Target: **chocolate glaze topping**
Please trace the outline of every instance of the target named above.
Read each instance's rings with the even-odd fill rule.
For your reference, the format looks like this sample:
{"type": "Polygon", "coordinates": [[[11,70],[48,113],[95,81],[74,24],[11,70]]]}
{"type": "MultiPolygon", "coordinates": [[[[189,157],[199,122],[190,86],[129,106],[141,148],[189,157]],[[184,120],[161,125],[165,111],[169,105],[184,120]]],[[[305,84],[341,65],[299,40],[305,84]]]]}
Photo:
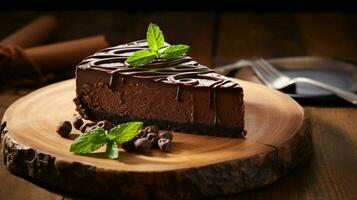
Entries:
{"type": "MultiPolygon", "coordinates": [[[[216,91],[215,89],[222,88],[238,89],[241,90],[240,86],[226,77],[216,73],[207,67],[199,64],[190,57],[185,55],[177,59],[168,61],[158,59],[149,64],[142,67],[133,67],[126,64],[125,61],[135,51],[149,48],[145,39],[133,42],[104,49],[84,59],[78,66],[78,68],[85,69],[92,69],[104,71],[110,74],[109,86],[113,88],[117,81],[120,81],[121,85],[125,83],[125,77],[129,76],[148,79],[174,85],[176,86],[176,102],[182,102],[182,86],[195,87],[202,87],[209,88],[209,101],[211,109],[214,111],[214,116],[213,123],[215,126],[219,124],[219,119],[217,114],[216,91]],[[116,79],[115,73],[119,73],[122,75],[121,80],[117,80],[116,79]]],[[[191,118],[193,124],[195,120],[194,106],[191,118]]],[[[166,43],[165,46],[170,45],[166,43]]]]}
{"type": "MultiPolygon", "coordinates": [[[[134,51],[145,49],[149,49],[146,40],[140,40],[133,42],[104,49],[88,57],[81,62],[77,67],[84,69],[92,68],[98,70],[105,71],[112,74],[109,85],[113,85],[116,81],[113,74],[118,73],[131,76],[151,79],[155,81],[160,81],[165,83],[195,87],[224,88],[240,88],[238,84],[223,76],[216,73],[212,70],[205,66],[201,65],[188,56],[183,56],[177,59],[169,61],[158,59],[149,64],[139,68],[137,67],[128,66],[125,61],[134,51]]],[[[177,90],[179,100],[180,87],[178,85],[177,90]]],[[[125,81],[123,78],[121,82],[125,81]]],[[[164,45],[168,47],[168,44],[164,45]]]]}

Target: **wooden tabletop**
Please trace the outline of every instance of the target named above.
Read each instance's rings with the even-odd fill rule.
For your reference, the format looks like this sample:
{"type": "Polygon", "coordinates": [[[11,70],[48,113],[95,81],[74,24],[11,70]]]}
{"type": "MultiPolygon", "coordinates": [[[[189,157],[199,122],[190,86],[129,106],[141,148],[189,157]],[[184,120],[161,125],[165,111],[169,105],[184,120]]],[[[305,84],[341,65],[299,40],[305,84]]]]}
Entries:
{"type": "MultiPolygon", "coordinates": [[[[291,56],[312,55],[323,56],[353,61],[357,61],[357,14],[321,13],[286,13],[282,14],[270,13],[251,13],[187,12],[156,12],[134,13],[115,11],[71,11],[67,12],[50,12],[59,18],[60,30],[54,41],[64,40],[101,33],[105,33],[113,43],[121,43],[143,38],[147,24],[155,21],[163,30],[168,41],[175,43],[185,43],[191,46],[190,55],[202,63],[210,66],[243,58],[260,57],[266,58],[291,56]]],[[[304,106],[306,114],[310,119],[314,145],[314,153],[310,161],[272,185],[262,188],[223,198],[233,199],[357,199],[357,111],[356,107],[316,105],[304,106]]],[[[31,180],[21,178],[11,174],[1,162],[0,167],[0,199],[87,199],[76,195],[62,192],[31,180]]],[[[17,12],[0,12],[0,38],[4,37],[42,13],[25,11],[17,12]]],[[[0,117],[8,107],[12,102],[34,89],[8,87],[0,92],[0,117]]],[[[64,77],[70,78],[71,74],[64,77]]]]}

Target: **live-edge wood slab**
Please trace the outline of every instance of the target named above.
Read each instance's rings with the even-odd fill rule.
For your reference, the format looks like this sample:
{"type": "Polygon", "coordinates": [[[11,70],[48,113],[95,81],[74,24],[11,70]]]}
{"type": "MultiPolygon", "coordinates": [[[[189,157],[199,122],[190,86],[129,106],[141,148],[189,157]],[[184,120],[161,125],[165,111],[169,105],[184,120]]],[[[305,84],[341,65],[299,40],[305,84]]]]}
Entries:
{"type": "MultiPolygon", "coordinates": [[[[176,133],[174,137],[173,150],[169,153],[163,153],[156,150],[147,155],[128,153],[121,150],[119,160],[106,159],[103,147],[93,154],[83,155],[75,155],[69,152],[69,147],[73,140],[60,137],[55,131],[56,126],[59,121],[72,119],[75,113],[73,101],[75,88],[74,80],[68,80],[42,88],[18,100],[8,108],[3,118],[7,123],[8,132],[2,136],[2,152],[5,165],[13,173],[25,176],[29,176],[40,181],[64,190],[92,196],[122,198],[148,199],[152,198],[167,199],[191,199],[216,196],[239,192],[270,184],[300,164],[308,160],[312,151],[312,142],[308,124],[302,108],[288,96],[260,85],[243,81],[238,81],[244,89],[245,113],[246,128],[248,132],[246,139],[236,139],[176,133]]],[[[72,137],[81,134],[76,130],[72,130],[72,137]]]]}

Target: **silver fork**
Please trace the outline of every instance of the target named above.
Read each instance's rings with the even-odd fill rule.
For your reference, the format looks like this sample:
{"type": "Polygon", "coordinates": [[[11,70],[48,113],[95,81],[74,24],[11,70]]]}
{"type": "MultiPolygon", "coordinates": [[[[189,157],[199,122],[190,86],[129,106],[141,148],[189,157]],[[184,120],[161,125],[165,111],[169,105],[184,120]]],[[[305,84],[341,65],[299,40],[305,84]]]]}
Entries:
{"type": "Polygon", "coordinates": [[[307,78],[303,77],[290,78],[290,77],[284,75],[276,69],[269,63],[263,59],[259,59],[251,62],[253,69],[265,84],[271,88],[280,90],[289,86],[293,84],[300,83],[308,84],[325,90],[329,91],[343,99],[348,101],[357,106],[357,95],[347,91],[341,89],[331,85],[307,78]]]}

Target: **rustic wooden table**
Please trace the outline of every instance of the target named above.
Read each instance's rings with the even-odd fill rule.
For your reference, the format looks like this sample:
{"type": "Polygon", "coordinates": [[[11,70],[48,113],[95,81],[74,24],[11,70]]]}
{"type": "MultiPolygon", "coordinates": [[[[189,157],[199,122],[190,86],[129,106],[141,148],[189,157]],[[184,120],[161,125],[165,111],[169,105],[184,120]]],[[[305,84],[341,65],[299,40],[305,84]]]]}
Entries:
{"type": "MultiPolygon", "coordinates": [[[[262,14],[250,13],[168,12],[133,13],[114,11],[72,11],[68,12],[50,12],[59,18],[60,26],[60,31],[54,40],[58,41],[101,33],[108,35],[113,43],[121,43],[143,38],[147,24],[152,21],[158,23],[164,31],[168,41],[185,43],[191,45],[190,55],[202,63],[210,66],[227,61],[260,56],[265,58],[304,55],[315,55],[357,61],[357,14],[321,13],[316,14],[298,13],[286,13],[282,14],[266,13],[262,14]]],[[[314,154],[309,162],[270,186],[230,196],[225,198],[232,199],[357,199],[357,175],[355,171],[357,167],[357,109],[353,107],[312,105],[303,107],[312,124],[312,130],[314,146],[314,154]]],[[[30,180],[26,180],[11,174],[1,162],[0,167],[0,199],[80,199],[84,198],[58,191],[30,180]]],[[[41,13],[21,11],[22,12],[0,12],[1,39],[41,13]]],[[[19,89],[9,87],[0,91],[0,117],[12,102],[31,91],[32,89],[19,89]]]]}

